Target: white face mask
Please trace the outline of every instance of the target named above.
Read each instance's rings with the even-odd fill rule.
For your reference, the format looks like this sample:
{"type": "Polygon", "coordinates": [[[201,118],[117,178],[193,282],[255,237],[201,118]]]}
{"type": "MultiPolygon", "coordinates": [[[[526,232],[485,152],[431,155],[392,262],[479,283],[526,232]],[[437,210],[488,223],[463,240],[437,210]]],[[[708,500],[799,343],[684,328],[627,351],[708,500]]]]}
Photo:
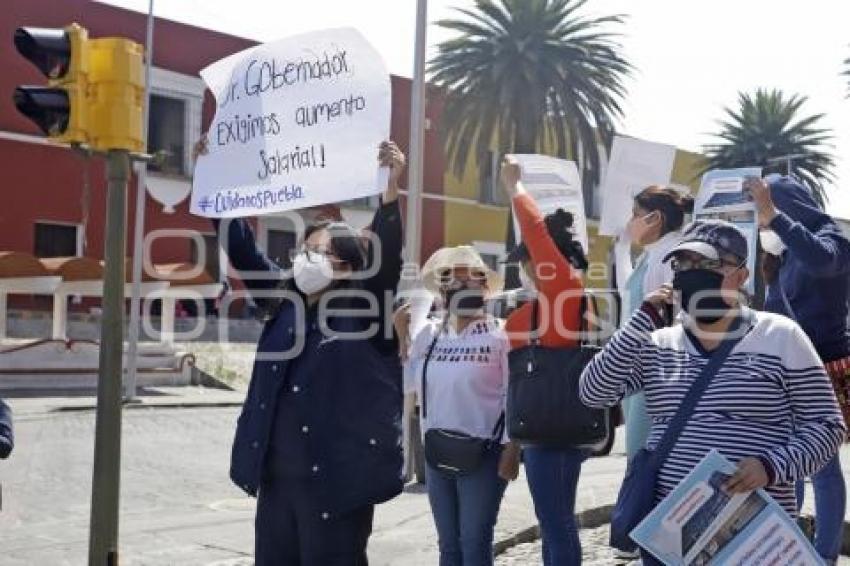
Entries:
{"type": "Polygon", "coordinates": [[[768,253],[777,257],[781,256],[786,249],[785,245],[776,233],[772,230],[763,230],[759,232],[759,237],[762,248],[768,253]]]}
{"type": "Polygon", "coordinates": [[[297,255],[293,262],[293,267],[295,283],[296,287],[302,292],[307,295],[312,295],[324,290],[332,283],[334,274],[332,265],[329,259],[323,254],[312,253],[309,259],[306,252],[302,252],[297,255]]]}

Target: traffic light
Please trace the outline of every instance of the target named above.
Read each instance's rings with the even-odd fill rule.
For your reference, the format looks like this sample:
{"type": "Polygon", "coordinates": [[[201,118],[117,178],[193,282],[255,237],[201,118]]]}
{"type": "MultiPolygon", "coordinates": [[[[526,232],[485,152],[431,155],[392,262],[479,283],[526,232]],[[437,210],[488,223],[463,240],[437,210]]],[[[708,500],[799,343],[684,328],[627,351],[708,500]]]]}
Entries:
{"type": "Polygon", "coordinates": [[[59,142],[88,145],[97,150],[120,149],[130,151],[142,151],[145,146],[142,131],[144,91],[143,50],[139,44],[122,38],[89,39],[87,30],[76,24],[72,24],[63,29],[20,28],[15,31],[14,42],[19,52],[36,66],[48,79],[48,86],[21,86],[15,89],[14,100],[18,110],[33,121],[47,136],[59,142]]]}
{"type": "Polygon", "coordinates": [[[142,151],[145,147],[143,136],[144,72],[142,47],[136,43],[122,38],[103,38],[90,41],[89,57],[88,122],[89,144],[98,150],[121,149],[132,151],[142,151]]]}
{"type": "Polygon", "coordinates": [[[72,143],[87,143],[86,127],[88,58],[89,43],[87,31],[75,23],[63,29],[33,28],[18,28],[14,34],[14,43],[18,51],[38,68],[48,79],[48,86],[20,86],[15,89],[14,102],[19,111],[36,123],[46,135],[61,142],[72,143]]]}

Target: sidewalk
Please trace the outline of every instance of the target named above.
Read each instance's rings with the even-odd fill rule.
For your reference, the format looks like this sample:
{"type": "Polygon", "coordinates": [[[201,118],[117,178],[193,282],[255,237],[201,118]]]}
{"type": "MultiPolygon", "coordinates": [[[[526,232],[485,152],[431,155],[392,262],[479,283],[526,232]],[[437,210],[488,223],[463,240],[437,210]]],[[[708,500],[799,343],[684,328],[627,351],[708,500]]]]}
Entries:
{"type": "MultiPolygon", "coordinates": [[[[177,387],[147,387],[141,390],[134,401],[124,404],[124,410],[132,410],[144,408],[235,407],[241,406],[245,397],[245,392],[199,386],[181,386],[177,387]]],[[[58,412],[96,410],[96,391],[80,391],[69,395],[67,392],[48,392],[43,396],[7,397],[5,399],[13,409],[15,419],[31,417],[58,412]]]]}
{"type": "MultiPolygon", "coordinates": [[[[370,559],[377,565],[401,565],[422,566],[435,564],[437,560],[436,536],[424,486],[416,486],[389,503],[379,506],[377,510],[374,533],[370,541],[370,559]]],[[[579,485],[576,511],[583,529],[593,529],[584,533],[586,544],[607,545],[607,534],[596,528],[607,522],[611,507],[615,501],[625,469],[625,460],[622,429],[619,429],[617,442],[611,454],[604,458],[589,459],[583,466],[579,485]]],[[[501,507],[494,540],[497,553],[530,542],[521,552],[509,552],[513,559],[539,557],[540,551],[532,500],[523,474],[509,485],[501,507]]],[[[841,451],[842,464],[846,480],[850,486],[850,444],[845,444],[841,451]]],[[[807,495],[803,510],[803,515],[813,515],[814,501],[811,485],[807,483],[807,495]]],[[[850,543],[850,504],[845,517],[845,550],[850,543]]],[[[508,560],[505,564],[522,564],[528,566],[541,563],[523,560],[516,561],[508,560]]],[[[588,548],[589,554],[605,554],[605,552],[588,548]]],[[[841,563],[850,565],[850,560],[841,559],[841,563]]]]}
{"type": "MultiPolygon", "coordinates": [[[[193,387],[151,389],[125,411],[125,479],[122,483],[122,549],[127,563],[231,566],[250,563],[253,550],[253,518],[255,501],[237,491],[227,479],[230,438],[244,393],[193,387]]],[[[15,461],[8,461],[4,474],[9,490],[9,512],[14,512],[14,497],[30,496],[18,505],[20,525],[5,524],[8,544],[17,543],[19,556],[33,556],[42,551],[26,540],[28,535],[47,537],[42,543],[67,556],[85,556],[90,449],[95,401],[94,395],[73,397],[19,398],[8,399],[20,424],[21,445],[15,461]],[[44,525],[64,521],[63,534],[43,532],[44,525]],[[68,466],[67,485],[55,485],[58,470],[68,466]],[[45,489],[32,489],[31,482],[47,482],[45,489]]],[[[370,563],[380,566],[429,566],[437,563],[437,539],[424,486],[411,485],[402,495],[376,509],[374,529],[369,547],[370,563]]],[[[595,545],[602,556],[606,538],[599,526],[605,522],[622,480],[625,464],[621,430],[611,456],[589,460],[584,464],[578,490],[577,507],[588,549],[595,545]]],[[[526,543],[531,543],[507,552],[506,558],[539,557],[533,502],[523,475],[506,490],[496,529],[495,544],[497,552],[526,543]]],[[[850,481],[850,444],[841,449],[845,473],[850,481]]],[[[812,513],[813,499],[810,486],[804,513],[812,513]]],[[[537,562],[520,560],[507,563],[529,565],[537,562]]],[[[0,524],[15,515],[0,514],[0,524]]]]}
{"type": "MultiPolygon", "coordinates": [[[[438,562],[437,539],[424,486],[411,486],[401,496],[377,508],[373,534],[370,540],[370,563],[379,566],[431,566],[438,562]]],[[[618,440],[611,455],[604,458],[590,459],[584,464],[578,490],[577,513],[588,528],[598,526],[604,517],[606,508],[614,503],[625,468],[622,440],[618,440]]],[[[508,547],[535,539],[537,522],[525,476],[521,473],[520,477],[509,485],[502,504],[495,532],[495,545],[498,552],[508,547]]]]}

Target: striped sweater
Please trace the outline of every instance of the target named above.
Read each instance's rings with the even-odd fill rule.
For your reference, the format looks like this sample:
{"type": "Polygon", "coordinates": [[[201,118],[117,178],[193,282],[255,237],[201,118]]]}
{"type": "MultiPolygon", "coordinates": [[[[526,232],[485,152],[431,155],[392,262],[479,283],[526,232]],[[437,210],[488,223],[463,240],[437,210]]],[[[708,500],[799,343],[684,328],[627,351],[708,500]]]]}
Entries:
{"type": "MultiPolygon", "coordinates": [[[[713,378],[660,470],[656,491],[657,501],[668,495],[713,447],[734,463],[745,457],[759,457],[770,469],[771,483],[766,489],[792,517],[797,515],[793,481],[809,476],[823,466],[837,452],[846,431],[830,382],[810,341],[797,324],[782,316],[748,309],[749,329],[713,378]]],[[[610,407],[634,392],[644,389],[648,413],[652,422],[647,448],[654,449],[677,408],[708,359],[692,342],[682,325],[656,330],[654,318],[644,309],[638,309],[627,323],[585,369],[579,384],[582,402],[591,407],[610,407]]]]}

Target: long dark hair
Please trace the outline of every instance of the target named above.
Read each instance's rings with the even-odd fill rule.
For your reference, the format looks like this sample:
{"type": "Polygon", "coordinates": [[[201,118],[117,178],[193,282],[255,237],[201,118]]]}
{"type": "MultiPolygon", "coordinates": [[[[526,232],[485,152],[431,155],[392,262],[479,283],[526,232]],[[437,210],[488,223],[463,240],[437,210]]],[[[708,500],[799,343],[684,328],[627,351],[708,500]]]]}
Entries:
{"type": "Polygon", "coordinates": [[[634,199],[635,203],[641,208],[650,212],[659,211],[663,218],[661,236],[677,230],[681,229],[684,223],[684,215],[693,212],[694,200],[692,196],[683,194],[675,189],[658,185],[652,185],[641,191],[634,199]]]}
{"type": "Polygon", "coordinates": [[[574,235],[571,229],[574,222],[573,214],[560,208],[553,213],[546,216],[544,220],[546,224],[548,233],[549,233],[561,254],[577,269],[584,270],[588,268],[588,261],[580,242],[574,239],[574,235]]]}
{"type": "MultiPolygon", "coordinates": [[[[574,216],[569,212],[559,208],[553,213],[547,215],[544,219],[548,232],[562,256],[576,269],[585,270],[588,266],[588,261],[580,242],[574,239],[574,235],[571,229],[574,222],[574,216]]],[[[507,261],[511,262],[528,260],[530,256],[526,245],[523,241],[509,255],[507,261]]]]}

